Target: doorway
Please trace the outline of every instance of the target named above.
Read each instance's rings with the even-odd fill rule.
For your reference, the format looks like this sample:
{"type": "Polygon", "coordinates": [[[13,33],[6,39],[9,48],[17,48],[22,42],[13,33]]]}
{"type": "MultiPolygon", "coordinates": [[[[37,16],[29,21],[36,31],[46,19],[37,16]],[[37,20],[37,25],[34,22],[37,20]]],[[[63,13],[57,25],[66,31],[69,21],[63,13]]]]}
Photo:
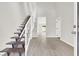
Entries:
{"type": "Polygon", "coordinates": [[[38,17],[37,20],[37,33],[38,37],[42,37],[40,38],[44,39],[46,38],[46,17],[38,17]]]}

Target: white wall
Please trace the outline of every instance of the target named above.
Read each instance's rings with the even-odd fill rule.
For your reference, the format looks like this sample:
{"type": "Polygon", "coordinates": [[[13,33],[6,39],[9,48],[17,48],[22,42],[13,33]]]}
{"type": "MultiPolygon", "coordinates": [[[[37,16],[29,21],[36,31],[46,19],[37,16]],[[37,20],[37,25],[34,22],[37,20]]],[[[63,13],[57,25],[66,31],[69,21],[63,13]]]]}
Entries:
{"type": "Polygon", "coordinates": [[[61,3],[55,2],[41,2],[37,3],[39,2],[36,3],[37,9],[37,17],[46,17],[46,25],[47,29],[46,30],[47,32],[46,33],[47,37],[56,37],[56,19],[59,17],[61,20],[61,40],[64,41],[70,45],[74,46],[74,41],[72,31],[73,31],[74,19],[74,3],[73,2],[67,3],[69,2],[62,2],[64,3],[60,2],[61,3]]]}
{"type": "Polygon", "coordinates": [[[1,50],[7,47],[6,43],[10,41],[11,41],[13,40],[9,38],[12,36],[14,36],[14,34],[13,34],[17,29],[19,25],[23,20],[25,18],[25,14],[23,14],[24,12],[21,8],[22,6],[21,3],[10,3],[12,2],[8,3],[2,3],[1,1],[0,6],[0,50],[1,50]],[[23,12],[22,13],[22,11],[23,11],[23,12]],[[21,6],[21,7],[20,7],[20,6],[21,6]]]}
{"type": "Polygon", "coordinates": [[[56,3],[52,2],[40,2],[35,4],[37,4],[37,17],[46,17],[46,28],[47,26],[46,31],[47,29],[46,36],[48,37],[52,37],[56,36],[56,20],[55,22],[56,18],[56,12],[55,8],[56,4],[55,6],[56,3]]]}
{"type": "Polygon", "coordinates": [[[72,46],[74,46],[74,41],[72,31],[73,31],[74,19],[74,3],[72,2],[68,2],[70,3],[64,2],[66,3],[62,2],[64,3],[56,3],[57,7],[56,11],[57,9],[57,17],[60,17],[61,19],[61,40],[64,41],[72,46]]]}

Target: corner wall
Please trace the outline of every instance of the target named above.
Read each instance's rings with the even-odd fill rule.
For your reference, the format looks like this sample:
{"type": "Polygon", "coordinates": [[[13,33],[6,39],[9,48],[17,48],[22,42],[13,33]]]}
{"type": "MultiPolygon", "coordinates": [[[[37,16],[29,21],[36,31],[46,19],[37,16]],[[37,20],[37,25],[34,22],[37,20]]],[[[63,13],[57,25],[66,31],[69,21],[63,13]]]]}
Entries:
{"type": "Polygon", "coordinates": [[[61,2],[59,3],[57,3],[57,17],[61,17],[61,40],[68,44],[72,46],[74,46],[74,41],[72,31],[73,31],[74,19],[74,3],[72,2],[62,2],[64,3],[61,2]]]}

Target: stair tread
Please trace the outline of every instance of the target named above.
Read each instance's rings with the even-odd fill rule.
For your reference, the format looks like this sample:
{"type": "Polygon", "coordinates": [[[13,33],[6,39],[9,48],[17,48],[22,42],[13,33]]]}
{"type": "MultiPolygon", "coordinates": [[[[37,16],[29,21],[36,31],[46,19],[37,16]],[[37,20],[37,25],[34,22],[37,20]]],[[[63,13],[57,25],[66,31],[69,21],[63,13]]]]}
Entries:
{"type": "Polygon", "coordinates": [[[11,39],[22,39],[18,36],[13,36],[15,37],[11,37],[11,39]]]}
{"type": "Polygon", "coordinates": [[[10,44],[25,44],[25,42],[23,41],[19,41],[15,42],[17,41],[13,41],[6,43],[7,45],[10,44]]]}
{"type": "Polygon", "coordinates": [[[14,32],[14,34],[21,34],[21,32],[14,32]]]}
{"type": "Polygon", "coordinates": [[[17,39],[26,38],[24,36],[20,37],[18,36],[14,36],[10,38],[13,39],[17,39]]]}
{"type": "Polygon", "coordinates": [[[6,48],[1,51],[0,52],[24,52],[25,50],[25,48],[6,48]]]}
{"type": "Polygon", "coordinates": [[[21,29],[16,29],[19,30],[24,30],[20,28],[21,29]]]}
{"type": "Polygon", "coordinates": [[[23,25],[19,26],[19,27],[23,28],[25,26],[23,25]]]}
{"type": "Polygon", "coordinates": [[[23,21],[21,25],[25,25],[28,21],[30,17],[30,15],[26,17],[24,21],[23,21]]]}

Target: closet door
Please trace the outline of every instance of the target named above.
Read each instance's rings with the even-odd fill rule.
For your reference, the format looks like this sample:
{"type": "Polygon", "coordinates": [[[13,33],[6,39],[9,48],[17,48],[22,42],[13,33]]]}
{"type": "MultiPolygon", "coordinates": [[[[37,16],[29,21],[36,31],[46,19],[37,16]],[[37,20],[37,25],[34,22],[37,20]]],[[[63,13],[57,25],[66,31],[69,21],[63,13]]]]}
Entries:
{"type": "Polygon", "coordinates": [[[56,20],[56,37],[61,37],[61,19],[59,18],[57,19],[56,20]]]}

